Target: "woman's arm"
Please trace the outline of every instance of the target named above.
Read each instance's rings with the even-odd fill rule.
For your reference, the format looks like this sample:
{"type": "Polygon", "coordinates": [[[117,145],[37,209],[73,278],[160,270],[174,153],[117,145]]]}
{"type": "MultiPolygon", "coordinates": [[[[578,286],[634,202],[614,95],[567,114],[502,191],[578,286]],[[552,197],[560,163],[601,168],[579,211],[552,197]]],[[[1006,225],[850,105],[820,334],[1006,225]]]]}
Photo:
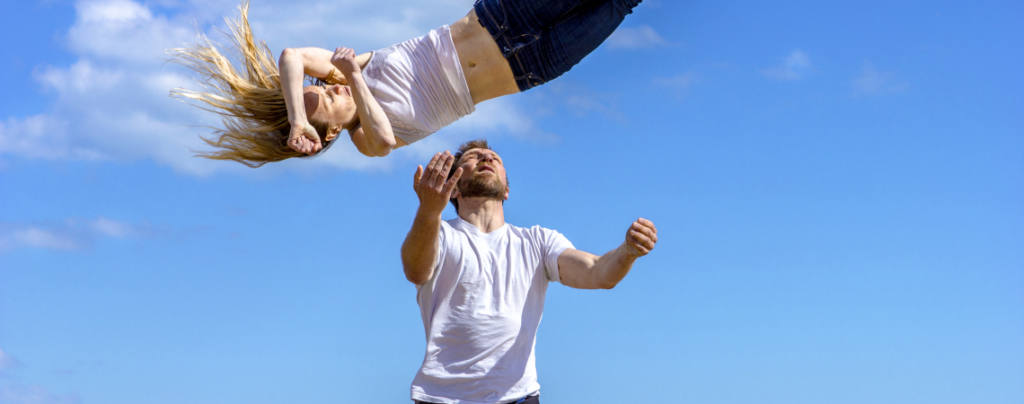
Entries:
{"type": "Polygon", "coordinates": [[[340,47],[332,55],[330,62],[344,74],[348,82],[359,119],[359,127],[350,129],[350,138],[360,152],[368,156],[385,156],[398,145],[389,120],[381,107],[371,93],[363,77],[353,49],[340,47]]]}
{"type": "MultiPolygon", "coordinates": [[[[327,49],[314,47],[304,47],[302,48],[287,48],[282,53],[283,57],[285,53],[290,53],[301,61],[303,67],[302,70],[305,75],[325,80],[332,84],[337,84],[348,85],[347,80],[341,72],[336,70],[335,66],[330,62],[334,52],[327,49]]],[[[372,56],[372,52],[365,52],[355,56],[355,61],[360,69],[364,68],[367,64],[372,56]]]]}
{"type": "MultiPolygon", "coordinates": [[[[311,47],[303,48],[287,48],[282,51],[279,60],[279,70],[282,89],[288,115],[289,122],[292,127],[288,142],[289,146],[293,149],[311,155],[321,151],[322,145],[319,136],[308,121],[303,98],[303,83],[305,75],[341,84],[348,84],[346,78],[331,62],[333,53],[327,49],[311,47]]],[[[360,68],[366,65],[373,53],[364,53],[354,57],[354,63],[360,68]]]]}
{"type": "Polygon", "coordinates": [[[282,91],[288,115],[288,119],[291,129],[287,143],[294,150],[310,155],[317,153],[323,148],[319,136],[316,131],[308,121],[303,98],[303,81],[308,67],[307,54],[311,48],[303,48],[299,49],[287,48],[281,52],[278,63],[282,91]]]}

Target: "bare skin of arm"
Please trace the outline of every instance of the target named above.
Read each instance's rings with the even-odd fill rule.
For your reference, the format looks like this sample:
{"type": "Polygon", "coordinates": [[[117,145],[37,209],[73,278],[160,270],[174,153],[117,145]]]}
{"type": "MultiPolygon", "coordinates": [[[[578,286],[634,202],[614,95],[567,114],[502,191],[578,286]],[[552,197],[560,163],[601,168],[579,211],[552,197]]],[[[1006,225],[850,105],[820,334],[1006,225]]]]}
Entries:
{"type": "Polygon", "coordinates": [[[282,51],[278,63],[282,91],[288,114],[288,120],[291,127],[291,132],[287,143],[292,149],[309,154],[319,151],[321,147],[319,137],[308,121],[303,100],[303,83],[305,66],[304,53],[301,49],[293,49],[289,48],[282,51]]]}
{"type": "Polygon", "coordinates": [[[626,235],[625,241],[619,246],[601,256],[597,256],[581,250],[569,249],[563,252],[558,258],[559,276],[562,283],[568,286],[581,289],[610,289],[614,287],[627,275],[633,264],[637,259],[649,253],[654,247],[657,241],[657,230],[652,222],[642,217],[632,223],[626,235]]]}
{"type": "Polygon", "coordinates": [[[343,73],[349,84],[359,119],[359,127],[350,129],[350,138],[360,152],[368,156],[386,156],[394,148],[398,146],[389,120],[369,89],[362,75],[361,68],[353,49],[343,48],[337,48],[329,61],[343,73]]]}
{"type": "Polygon", "coordinates": [[[434,156],[425,168],[418,166],[414,176],[414,189],[420,201],[412,226],[401,247],[401,255],[405,276],[412,284],[421,285],[433,277],[433,265],[438,253],[438,239],[441,223],[441,215],[450,198],[463,171],[461,167],[457,169],[451,178],[446,181],[447,174],[454,163],[454,157],[446,151],[434,156]]]}
{"type": "MultiPolygon", "coordinates": [[[[360,122],[359,126],[349,129],[351,139],[361,153],[370,156],[380,156],[388,154],[392,148],[401,146],[406,144],[393,137],[389,121],[362,79],[361,70],[370,60],[372,53],[363,53],[356,56],[351,49],[339,48],[334,52],[321,48],[308,47],[304,48],[288,48],[282,51],[279,61],[282,90],[289,115],[289,121],[292,127],[292,134],[289,139],[289,146],[296,150],[309,154],[315,154],[323,148],[320,139],[309,123],[303,100],[303,85],[304,75],[336,82],[350,87],[360,122]]],[[[331,140],[338,134],[328,133],[326,139],[331,140]]]]}

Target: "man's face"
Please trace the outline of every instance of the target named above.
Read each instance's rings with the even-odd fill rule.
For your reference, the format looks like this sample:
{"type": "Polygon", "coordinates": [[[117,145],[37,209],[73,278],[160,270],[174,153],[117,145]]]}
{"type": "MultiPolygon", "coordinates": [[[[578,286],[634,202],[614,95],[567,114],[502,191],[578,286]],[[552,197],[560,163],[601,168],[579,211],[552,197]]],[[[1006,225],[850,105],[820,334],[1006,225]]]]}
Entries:
{"type": "Polygon", "coordinates": [[[507,199],[508,188],[507,183],[507,175],[501,158],[492,150],[476,148],[467,151],[460,157],[459,164],[464,170],[458,185],[458,190],[461,197],[485,197],[503,200],[507,199]]]}

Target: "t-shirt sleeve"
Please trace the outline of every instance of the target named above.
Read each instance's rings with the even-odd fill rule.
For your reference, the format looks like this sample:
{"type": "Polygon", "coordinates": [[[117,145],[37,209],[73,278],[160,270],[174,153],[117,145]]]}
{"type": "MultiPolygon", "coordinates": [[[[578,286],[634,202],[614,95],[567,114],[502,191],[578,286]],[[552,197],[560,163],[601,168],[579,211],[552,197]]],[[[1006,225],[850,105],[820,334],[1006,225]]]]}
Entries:
{"type": "Polygon", "coordinates": [[[450,225],[442,219],[439,231],[437,244],[438,250],[434,260],[433,269],[435,274],[444,260],[446,251],[447,251],[446,244],[450,236],[452,230],[450,225]]]}
{"type": "Polygon", "coordinates": [[[549,281],[560,282],[560,278],[558,268],[558,257],[567,249],[574,248],[573,244],[561,233],[552,229],[540,228],[544,265],[546,277],[549,281]]]}

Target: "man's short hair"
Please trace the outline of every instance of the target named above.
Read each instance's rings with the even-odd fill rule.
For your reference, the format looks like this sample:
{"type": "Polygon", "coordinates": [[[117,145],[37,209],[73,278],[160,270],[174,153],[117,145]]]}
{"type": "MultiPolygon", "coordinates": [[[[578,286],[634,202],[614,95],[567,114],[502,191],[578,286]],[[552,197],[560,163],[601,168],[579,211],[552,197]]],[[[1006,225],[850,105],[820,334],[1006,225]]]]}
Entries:
{"type": "MultiPolygon", "coordinates": [[[[454,162],[447,176],[448,180],[451,178],[456,170],[460,165],[459,163],[462,156],[471,149],[476,149],[495,150],[490,148],[486,139],[474,139],[476,140],[471,140],[464,143],[459,147],[454,155],[454,162]]],[[[458,213],[458,203],[455,198],[451,198],[450,201],[458,213]]],[[[507,173],[506,174],[506,186],[508,182],[507,173]]]]}
{"type": "Polygon", "coordinates": [[[456,170],[459,166],[459,162],[462,156],[468,151],[472,149],[477,149],[494,150],[490,148],[486,139],[474,139],[466,142],[462,144],[454,155],[454,163],[449,172],[447,178],[451,178],[456,170]]]}

